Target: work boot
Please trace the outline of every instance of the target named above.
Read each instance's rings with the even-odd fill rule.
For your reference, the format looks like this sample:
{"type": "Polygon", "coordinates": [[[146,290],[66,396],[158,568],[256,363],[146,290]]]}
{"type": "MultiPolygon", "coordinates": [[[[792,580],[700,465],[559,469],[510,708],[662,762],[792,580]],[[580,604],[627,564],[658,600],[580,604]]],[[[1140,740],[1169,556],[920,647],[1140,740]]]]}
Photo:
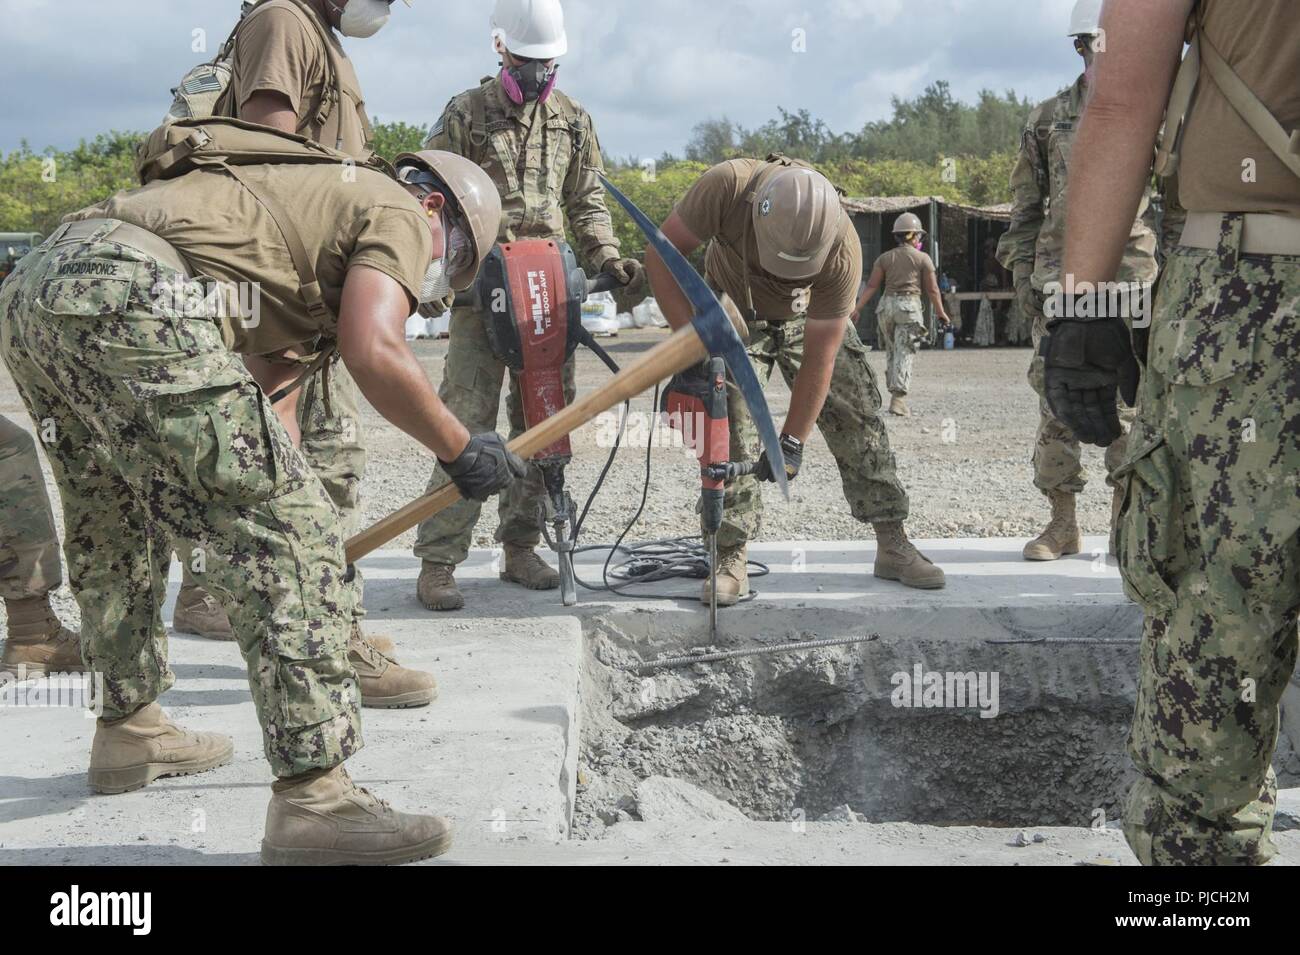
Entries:
{"type": "Polygon", "coordinates": [[[898,416],[910,416],[910,410],[902,396],[894,395],[891,398],[888,410],[890,414],[898,416]]]}
{"type": "Polygon", "coordinates": [[[189,775],[206,771],[228,763],[233,754],[233,740],[220,734],[187,731],[172,722],[154,701],[124,718],[112,720],[98,719],[93,742],[88,778],[91,788],[100,793],[115,794],[138,789],[161,777],[189,775]]]}
{"type": "Polygon", "coordinates": [[[556,589],[559,585],[559,573],[552,568],[530,547],[507,544],[504,547],[504,565],[499,577],[503,580],[517,583],[531,590],[545,590],[556,589]]]}
{"type": "MultiPolygon", "coordinates": [[[[744,543],[733,547],[719,547],[718,553],[717,588],[717,602],[719,607],[732,606],[750,594],[747,569],[747,549],[744,543]]],[[[707,605],[711,603],[710,579],[706,579],[702,588],[701,601],[707,605]]]]}
{"type": "Polygon", "coordinates": [[[1076,496],[1071,492],[1053,491],[1048,495],[1053,515],[1047,527],[1040,535],[1025,546],[1023,552],[1024,559],[1032,561],[1053,561],[1065,556],[1079,553],[1081,549],[1081,536],[1076,517],[1076,496]]]}
{"type": "Polygon", "coordinates": [[[199,586],[182,586],[176,601],[173,623],[173,631],[197,635],[211,640],[234,641],[235,636],[226,611],[213,595],[199,586]]]}
{"type": "Polygon", "coordinates": [[[417,584],[417,594],[420,601],[427,609],[434,611],[448,611],[460,609],[464,606],[464,598],[454,578],[454,566],[425,560],[417,584]]]}
{"type": "Polygon", "coordinates": [[[85,672],[87,668],[82,660],[79,635],[63,627],[51,607],[48,594],[39,597],[5,600],[8,618],[7,623],[8,630],[0,662],[0,671],[29,678],[42,677],[52,674],[85,672]]]}
{"type": "Polygon", "coordinates": [[[943,571],[926,558],[910,541],[901,522],[884,522],[873,525],[877,538],[877,554],[873,572],[877,578],[899,582],[906,586],[918,589],[942,589],[946,584],[946,578],[943,571]]]}
{"type": "Polygon", "coordinates": [[[431,674],[405,668],[376,648],[354,623],[348,647],[348,660],[357,672],[361,693],[362,706],[370,708],[410,708],[428,705],[437,698],[437,683],[431,674]]]}
{"type": "Polygon", "coordinates": [[[437,856],[450,849],[452,838],[450,821],[444,817],[403,814],[392,809],[387,803],[352,782],[346,770],[340,765],[328,770],[318,770],[275,782],[267,812],[261,855],[263,865],[397,865],[437,856]]]}

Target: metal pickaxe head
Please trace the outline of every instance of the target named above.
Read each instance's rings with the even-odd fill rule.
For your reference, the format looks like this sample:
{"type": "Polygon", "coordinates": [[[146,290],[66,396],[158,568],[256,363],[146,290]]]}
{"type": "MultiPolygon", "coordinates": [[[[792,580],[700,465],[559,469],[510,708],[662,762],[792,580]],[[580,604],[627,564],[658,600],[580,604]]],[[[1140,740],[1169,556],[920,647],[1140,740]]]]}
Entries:
{"type": "Polygon", "coordinates": [[[604,187],[619,203],[642,231],[649,244],[664,263],[692,306],[692,326],[710,355],[723,358],[730,374],[745,402],[759,435],[781,493],[788,499],[788,487],[784,460],[777,428],[769,410],[761,384],[749,359],[744,343],[716,295],[687,259],[640,209],[605,177],[600,176],[604,187]]]}

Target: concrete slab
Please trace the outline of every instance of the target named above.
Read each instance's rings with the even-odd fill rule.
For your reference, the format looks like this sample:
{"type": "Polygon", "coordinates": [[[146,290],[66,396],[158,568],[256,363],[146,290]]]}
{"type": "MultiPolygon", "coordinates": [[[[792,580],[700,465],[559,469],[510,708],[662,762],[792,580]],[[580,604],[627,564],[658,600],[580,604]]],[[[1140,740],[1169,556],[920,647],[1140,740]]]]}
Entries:
{"type": "MultiPolygon", "coordinates": [[[[441,684],[441,700],[423,711],[365,711],[366,748],[351,764],[354,776],[404,810],[445,812],[457,823],[457,845],[445,862],[634,863],[707,862],[1084,862],[1092,852],[1124,858],[1118,834],[1067,829],[1043,846],[1012,847],[1009,830],[937,829],[899,824],[880,826],[810,823],[802,834],[783,824],[622,824],[605,839],[586,843],[566,840],[576,778],[583,623],[613,613],[661,613],[704,634],[705,610],[697,601],[698,581],[656,586],[681,592],[681,601],[581,592],[578,607],[563,608],[556,593],[533,593],[497,582],[494,552],[478,549],[458,574],[468,603],[462,612],[433,615],[420,608],[414,592],[420,564],[405,551],[380,551],[364,561],[370,629],[391,635],[405,664],[434,670],[441,684]]],[[[162,702],[182,723],[231,733],[236,739],[236,761],[212,773],[158,783],[141,792],[115,797],[92,797],[83,776],[94,724],[74,710],[0,706],[0,863],[246,864],[255,862],[270,782],[241,662],[232,646],[177,635],[170,648],[179,683],[162,702]]],[[[722,614],[722,627],[780,612],[781,619],[798,619],[807,611],[843,616],[844,627],[862,627],[889,610],[892,620],[938,639],[966,640],[987,635],[1018,634],[1028,639],[1120,630],[1135,639],[1139,616],[1124,596],[1103,538],[1088,538],[1083,555],[1051,564],[1031,564],[1019,559],[1024,540],[923,541],[918,545],[948,572],[950,586],[941,592],[916,592],[870,576],[873,542],[765,543],[750,551],[773,572],[755,581],[757,599],[722,614]],[[1037,623],[1030,633],[1020,622],[1029,611],[1037,623]]],[[[581,554],[579,576],[597,582],[604,553],[581,554]]],[[[1300,858],[1299,832],[1286,843],[1292,858],[1300,858]]]]}
{"type": "MultiPolygon", "coordinates": [[[[530,619],[477,615],[473,620],[438,618],[371,599],[368,627],[393,637],[403,664],[433,671],[440,682],[440,699],[427,709],[364,712],[365,748],[348,764],[354,778],[405,811],[446,813],[455,820],[458,847],[524,840],[556,841],[567,837],[576,780],[581,629],[572,615],[530,619]]],[[[241,658],[233,645],[173,634],[170,651],[178,683],[161,701],[178,723],[232,734],[237,747],[233,763],[203,775],[160,781],[141,791],[118,796],[95,796],[86,788],[85,773],[94,724],[75,709],[13,706],[16,694],[41,688],[45,680],[6,689],[0,705],[0,864],[255,864],[271,780],[241,658]]],[[[377,586],[385,581],[379,566],[368,575],[377,586]]],[[[164,619],[169,620],[177,584],[174,580],[164,619]]]]}
{"type": "MultiPolygon", "coordinates": [[[[905,823],[872,824],[810,823],[797,832],[788,823],[675,824],[623,823],[612,828],[604,839],[541,845],[472,848],[460,854],[456,861],[466,865],[703,865],[1054,866],[1138,866],[1119,830],[1047,827],[1012,829],[919,826],[905,823]],[[1028,845],[1018,843],[1022,832],[1028,845]]],[[[1286,832],[1275,835],[1279,853],[1270,866],[1300,865],[1300,833],[1286,832]]]]}

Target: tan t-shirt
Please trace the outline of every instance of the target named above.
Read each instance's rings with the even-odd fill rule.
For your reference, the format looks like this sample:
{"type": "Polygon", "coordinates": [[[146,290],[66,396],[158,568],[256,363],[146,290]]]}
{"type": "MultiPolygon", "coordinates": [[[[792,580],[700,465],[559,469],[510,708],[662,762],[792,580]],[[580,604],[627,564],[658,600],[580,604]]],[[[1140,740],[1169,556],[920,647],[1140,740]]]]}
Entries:
{"type": "Polygon", "coordinates": [[[777,279],[760,268],[756,240],[751,223],[751,204],[744,199],[752,178],[769,164],[758,160],[742,159],[725,161],[708,170],[674,207],[686,228],[700,240],[709,242],[706,254],[706,276],[743,308],[746,304],[742,242],[748,242],[749,275],[755,309],[762,320],[785,321],[803,314],[810,319],[843,319],[852,312],[862,273],[862,256],[860,243],[847,214],[842,214],[840,234],[821,273],[808,283],[777,279]]]}
{"type": "Polygon", "coordinates": [[[923,287],[923,281],[926,274],[936,271],[931,257],[911,246],[901,245],[879,256],[872,269],[879,269],[884,273],[884,293],[894,295],[921,295],[923,287]]]}
{"type": "Polygon", "coordinates": [[[239,28],[232,64],[233,73],[228,101],[235,119],[251,96],[264,90],[286,95],[298,117],[297,132],[301,135],[359,158],[367,156],[371,130],[354,67],[320,11],[319,0],[306,0],[315,13],[308,13],[292,0],[276,0],[253,11],[239,28]],[[318,114],[334,95],[334,84],[341,80],[345,104],[332,108],[322,124],[318,114]],[[306,20],[313,16],[329,36],[334,56],[327,53],[320,29],[306,20]],[[336,80],[330,62],[336,63],[339,75],[336,80]]]}
{"type": "MultiPolygon", "coordinates": [[[[1290,171],[1226,100],[1203,64],[1182,145],[1179,179],[1179,202],[1188,212],[1261,212],[1300,216],[1300,178],[1290,171]]],[[[1203,0],[1201,7],[1204,34],[1239,76],[1288,132],[1300,127],[1300,39],[1296,30],[1297,3],[1293,0],[1203,0]]]]}
{"type": "MultiPolygon", "coordinates": [[[[246,307],[242,316],[226,323],[233,335],[233,351],[261,355],[309,345],[334,334],[333,321],[325,326],[311,317],[298,294],[299,279],[281,232],[263,206],[233,178],[219,171],[199,171],[122,193],[71,218],[114,218],[139,226],[170,242],[187,261],[193,274],[225,284],[246,307]]],[[[281,164],[241,167],[241,173],[279,201],[295,225],[315,267],[325,303],[336,318],[347,271],[362,264],[391,276],[408,292],[413,309],[434,249],[426,215],[411,193],[382,173],[365,168],[355,169],[355,182],[345,181],[336,165],[281,164]]]]}

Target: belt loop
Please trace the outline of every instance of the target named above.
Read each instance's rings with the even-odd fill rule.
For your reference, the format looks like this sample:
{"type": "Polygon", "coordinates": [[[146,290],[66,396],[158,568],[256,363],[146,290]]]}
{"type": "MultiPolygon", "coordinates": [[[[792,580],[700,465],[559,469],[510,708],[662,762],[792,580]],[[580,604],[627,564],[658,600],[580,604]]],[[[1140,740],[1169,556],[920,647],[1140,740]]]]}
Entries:
{"type": "Polygon", "coordinates": [[[1221,271],[1230,272],[1235,272],[1240,258],[1243,243],[1245,219],[1242,213],[1229,213],[1224,215],[1220,228],[1218,251],[1221,271]]]}

